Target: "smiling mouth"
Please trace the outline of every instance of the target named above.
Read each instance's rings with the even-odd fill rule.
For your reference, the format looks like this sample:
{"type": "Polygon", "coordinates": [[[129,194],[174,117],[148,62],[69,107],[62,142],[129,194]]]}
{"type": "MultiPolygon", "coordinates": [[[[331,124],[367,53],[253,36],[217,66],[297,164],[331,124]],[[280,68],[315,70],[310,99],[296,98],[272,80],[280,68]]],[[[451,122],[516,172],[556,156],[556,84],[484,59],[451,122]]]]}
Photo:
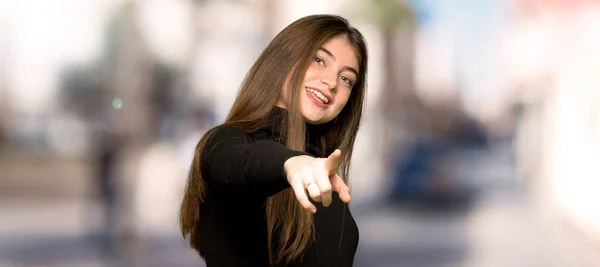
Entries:
{"type": "Polygon", "coordinates": [[[329,98],[328,98],[322,94],[318,91],[307,87],[306,90],[307,91],[312,94],[315,98],[325,104],[327,104],[330,102],[329,98]]]}

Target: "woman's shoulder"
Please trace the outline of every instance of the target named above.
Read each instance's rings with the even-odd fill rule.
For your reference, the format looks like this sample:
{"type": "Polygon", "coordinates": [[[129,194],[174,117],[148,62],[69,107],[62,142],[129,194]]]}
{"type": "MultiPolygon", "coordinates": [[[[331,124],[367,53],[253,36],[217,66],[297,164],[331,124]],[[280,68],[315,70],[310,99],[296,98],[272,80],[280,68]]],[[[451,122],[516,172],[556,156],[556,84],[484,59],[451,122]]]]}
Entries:
{"type": "Polygon", "coordinates": [[[241,145],[242,143],[249,144],[259,140],[271,140],[276,141],[273,138],[273,133],[270,133],[268,129],[266,129],[260,125],[247,125],[231,123],[224,123],[216,126],[210,130],[205,134],[204,138],[208,147],[211,147],[220,143],[224,142],[241,145]],[[249,128],[255,130],[247,130],[249,128]]]}
{"type": "Polygon", "coordinates": [[[247,136],[247,133],[242,129],[241,128],[234,125],[226,124],[222,124],[216,126],[209,131],[210,135],[213,136],[220,136],[224,137],[233,136],[247,136]]]}
{"type": "Polygon", "coordinates": [[[241,128],[234,125],[224,124],[216,126],[207,132],[205,137],[208,144],[214,144],[225,140],[229,140],[233,138],[238,139],[249,140],[247,139],[251,136],[241,128]]]}
{"type": "Polygon", "coordinates": [[[205,154],[209,154],[212,150],[221,144],[229,143],[242,144],[249,143],[250,137],[245,131],[240,128],[233,125],[223,124],[222,125],[218,125],[211,129],[206,132],[204,137],[203,137],[205,144],[203,148],[205,154]]]}

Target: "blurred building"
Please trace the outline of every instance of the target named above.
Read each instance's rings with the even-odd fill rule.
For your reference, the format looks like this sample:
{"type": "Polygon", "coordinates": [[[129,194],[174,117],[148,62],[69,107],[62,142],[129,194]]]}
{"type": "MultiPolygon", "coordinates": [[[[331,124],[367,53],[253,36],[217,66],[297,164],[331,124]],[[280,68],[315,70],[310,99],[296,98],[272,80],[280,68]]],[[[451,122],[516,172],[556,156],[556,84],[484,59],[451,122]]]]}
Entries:
{"type": "Polygon", "coordinates": [[[600,186],[597,181],[600,174],[596,164],[600,138],[599,126],[600,98],[600,80],[597,74],[600,57],[600,3],[596,1],[515,1],[516,13],[507,32],[508,71],[514,98],[521,105],[517,143],[520,177],[534,192],[536,201],[547,213],[556,211],[588,236],[600,243],[600,211],[593,203],[599,203],[600,197],[595,192],[600,186]]]}

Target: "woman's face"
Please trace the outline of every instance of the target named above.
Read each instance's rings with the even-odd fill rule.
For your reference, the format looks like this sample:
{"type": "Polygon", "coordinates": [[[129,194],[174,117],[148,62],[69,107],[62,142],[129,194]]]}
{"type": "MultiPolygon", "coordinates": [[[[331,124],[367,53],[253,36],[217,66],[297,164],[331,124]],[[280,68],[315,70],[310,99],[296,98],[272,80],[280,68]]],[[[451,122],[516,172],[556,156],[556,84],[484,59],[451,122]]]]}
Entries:
{"type": "MultiPolygon", "coordinates": [[[[299,96],[299,105],[300,111],[306,121],[312,124],[322,124],[330,121],[337,117],[346,104],[352,91],[353,86],[357,79],[358,75],[358,61],[352,46],[347,40],[345,36],[337,36],[324,43],[314,56],[303,79],[303,89],[299,96]]],[[[290,102],[289,94],[289,90],[284,89],[278,102],[278,106],[287,108],[290,102]]]]}

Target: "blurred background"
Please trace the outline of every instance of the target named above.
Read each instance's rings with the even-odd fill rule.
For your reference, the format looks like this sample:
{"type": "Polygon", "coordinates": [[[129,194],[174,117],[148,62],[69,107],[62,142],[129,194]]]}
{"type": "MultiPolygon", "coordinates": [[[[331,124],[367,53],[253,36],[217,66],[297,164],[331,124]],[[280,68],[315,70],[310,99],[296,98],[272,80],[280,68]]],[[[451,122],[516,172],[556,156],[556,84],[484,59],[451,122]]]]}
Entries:
{"type": "Polygon", "coordinates": [[[600,168],[600,1],[586,0],[237,0],[12,0],[0,1],[0,266],[204,266],[202,261],[179,235],[177,217],[187,170],[196,143],[205,131],[223,121],[247,70],[274,35],[291,22],[308,14],[333,13],[347,17],[367,38],[370,55],[368,101],[355,150],[350,178],[353,191],[352,210],[362,235],[354,266],[494,267],[499,266],[600,266],[600,168]]]}

